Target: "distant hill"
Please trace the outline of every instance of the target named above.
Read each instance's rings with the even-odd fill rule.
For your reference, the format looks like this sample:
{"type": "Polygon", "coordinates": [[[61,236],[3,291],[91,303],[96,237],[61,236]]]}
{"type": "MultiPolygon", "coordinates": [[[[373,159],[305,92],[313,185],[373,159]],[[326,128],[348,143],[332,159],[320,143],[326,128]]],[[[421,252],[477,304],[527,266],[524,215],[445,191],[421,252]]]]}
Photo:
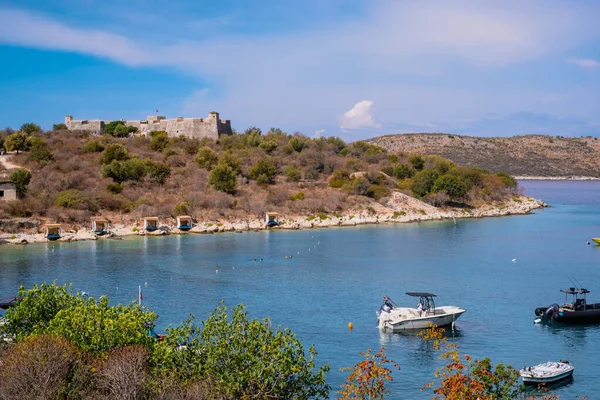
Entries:
{"type": "Polygon", "coordinates": [[[591,137],[583,138],[560,138],[541,135],[485,138],[446,134],[398,134],[372,138],[367,141],[382,147],[389,151],[396,152],[427,154],[436,154],[449,159],[461,166],[478,167],[494,172],[502,171],[515,176],[542,176],[547,177],[580,176],[600,177],[600,139],[591,137]]]}

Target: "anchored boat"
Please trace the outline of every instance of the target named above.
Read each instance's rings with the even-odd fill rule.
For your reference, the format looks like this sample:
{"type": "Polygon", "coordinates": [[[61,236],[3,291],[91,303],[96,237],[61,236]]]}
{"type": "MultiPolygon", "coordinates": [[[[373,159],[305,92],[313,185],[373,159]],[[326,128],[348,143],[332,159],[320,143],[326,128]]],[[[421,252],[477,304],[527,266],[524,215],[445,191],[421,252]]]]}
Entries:
{"type": "Polygon", "coordinates": [[[571,377],[575,368],[566,360],[562,360],[559,362],[548,362],[537,365],[536,366],[526,367],[520,370],[520,374],[525,385],[535,385],[556,382],[571,377]]]}
{"type": "Polygon", "coordinates": [[[561,306],[555,303],[547,307],[539,307],[535,309],[535,314],[538,318],[535,319],[534,323],[547,322],[551,321],[568,324],[585,324],[600,323],[600,303],[588,304],[586,296],[590,291],[584,288],[571,288],[560,291],[565,294],[565,303],[561,306]],[[571,302],[568,302],[568,296],[571,296],[571,302]]]}
{"type": "Polygon", "coordinates": [[[377,313],[379,329],[386,332],[396,332],[429,328],[431,325],[444,326],[453,324],[466,310],[455,306],[446,306],[436,307],[434,299],[436,295],[431,293],[411,292],[407,292],[408,296],[419,298],[419,302],[416,308],[400,307],[386,295],[383,296],[383,304],[377,313]]]}

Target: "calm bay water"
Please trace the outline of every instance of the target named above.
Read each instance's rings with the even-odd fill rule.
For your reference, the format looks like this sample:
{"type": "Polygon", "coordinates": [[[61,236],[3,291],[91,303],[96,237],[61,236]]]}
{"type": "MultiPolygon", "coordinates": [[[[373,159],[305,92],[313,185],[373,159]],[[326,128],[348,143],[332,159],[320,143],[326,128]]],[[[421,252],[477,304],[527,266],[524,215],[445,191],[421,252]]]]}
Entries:
{"type": "Polygon", "coordinates": [[[574,382],[556,389],[553,393],[569,399],[581,394],[600,399],[597,373],[600,369],[600,326],[568,327],[533,325],[534,308],[565,300],[559,289],[571,286],[570,276],[592,291],[588,300],[600,302],[600,246],[585,244],[593,237],[600,237],[600,182],[522,181],[526,194],[545,200],[554,207],[537,211],[532,215],[484,219],[384,225],[297,231],[272,231],[123,239],[0,247],[0,297],[13,296],[19,286],[45,282],[73,283],[74,288],[98,296],[107,294],[114,303],[137,300],[138,285],[142,285],[144,303],[160,315],[156,331],[178,324],[192,313],[201,321],[223,300],[229,307],[243,302],[252,317],[270,317],[274,324],[291,328],[306,346],[315,343],[319,363],[330,363],[329,383],[333,386],[332,397],[347,375],[338,369],[359,361],[358,352],[385,346],[387,355],[401,365],[391,386],[394,399],[430,399],[431,390],[421,391],[420,387],[433,379],[433,371],[443,365],[436,353],[414,336],[379,333],[375,314],[385,293],[400,304],[414,306],[415,300],[403,294],[408,291],[429,291],[438,294],[437,305],[456,305],[469,310],[458,321],[450,341],[458,344],[461,352],[520,367],[550,360],[569,359],[575,366],[574,382]],[[354,324],[352,332],[346,328],[349,322],[354,324]]]}

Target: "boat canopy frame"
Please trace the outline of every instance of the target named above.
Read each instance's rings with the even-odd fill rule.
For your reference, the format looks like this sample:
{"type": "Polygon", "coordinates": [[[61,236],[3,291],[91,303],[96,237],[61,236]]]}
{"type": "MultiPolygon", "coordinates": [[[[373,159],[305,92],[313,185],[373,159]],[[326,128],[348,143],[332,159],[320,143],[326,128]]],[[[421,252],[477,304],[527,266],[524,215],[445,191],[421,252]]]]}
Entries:
{"type": "Polygon", "coordinates": [[[413,297],[419,297],[419,303],[417,307],[419,309],[423,312],[427,313],[432,312],[435,316],[435,311],[436,307],[435,304],[434,297],[438,297],[434,293],[418,292],[407,292],[406,294],[413,297]]]}
{"type": "Polygon", "coordinates": [[[565,293],[565,305],[572,305],[575,310],[581,307],[585,308],[587,304],[587,294],[591,292],[588,289],[572,287],[568,289],[562,289],[559,291],[565,293]],[[568,303],[568,297],[570,294],[572,297],[572,304],[568,303]],[[583,295],[583,298],[578,297],[583,295]]]}

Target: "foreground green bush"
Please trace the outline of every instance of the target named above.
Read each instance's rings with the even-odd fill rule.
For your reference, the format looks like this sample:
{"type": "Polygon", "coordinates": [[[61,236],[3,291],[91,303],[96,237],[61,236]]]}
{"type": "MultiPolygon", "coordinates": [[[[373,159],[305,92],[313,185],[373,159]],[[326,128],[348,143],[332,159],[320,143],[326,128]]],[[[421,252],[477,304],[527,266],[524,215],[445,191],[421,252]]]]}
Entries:
{"type": "Polygon", "coordinates": [[[325,381],[325,373],[330,370],[328,365],[316,369],[315,364],[316,351],[313,346],[308,349],[308,358],[301,343],[289,329],[271,329],[269,320],[250,319],[241,304],[230,311],[222,304],[200,326],[195,326],[191,318],[176,328],[169,329],[165,340],[156,344],[151,362],[154,370],[157,375],[178,377],[184,383],[201,378],[214,380],[227,393],[229,398],[274,398],[287,399],[328,398],[329,388],[325,381]]]}

